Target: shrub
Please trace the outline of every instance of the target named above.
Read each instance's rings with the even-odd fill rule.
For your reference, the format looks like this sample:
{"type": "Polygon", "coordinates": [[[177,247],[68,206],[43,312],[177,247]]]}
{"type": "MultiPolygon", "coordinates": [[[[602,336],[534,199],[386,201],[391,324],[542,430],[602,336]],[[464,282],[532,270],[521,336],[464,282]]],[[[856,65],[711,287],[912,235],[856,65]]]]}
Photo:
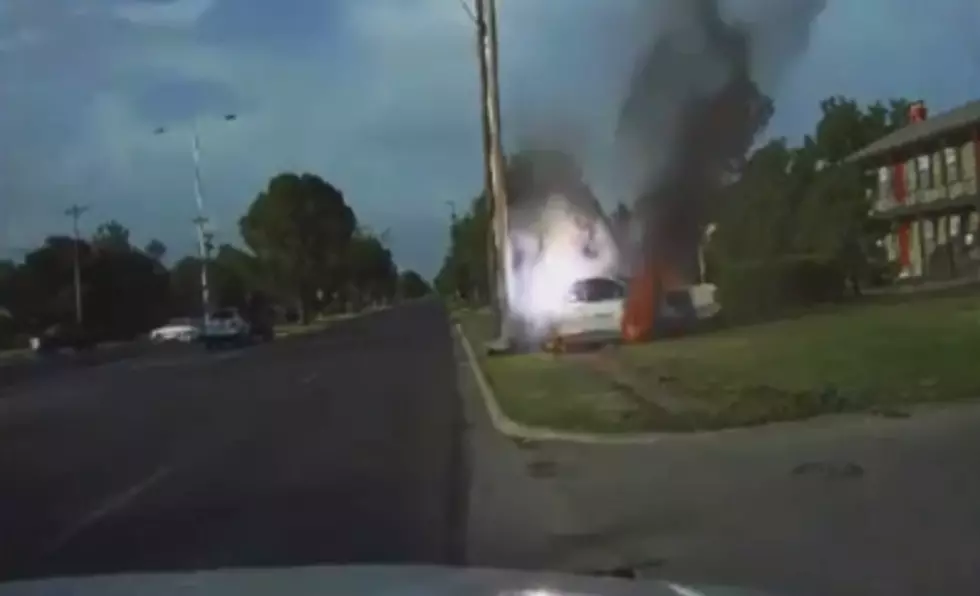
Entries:
{"type": "Polygon", "coordinates": [[[719,262],[716,271],[719,298],[727,322],[741,322],[772,318],[798,308],[840,299],[844,295],[845,283],[844,269],[840,262],[814,255],[794,255],[767,260],[719,262]]]}

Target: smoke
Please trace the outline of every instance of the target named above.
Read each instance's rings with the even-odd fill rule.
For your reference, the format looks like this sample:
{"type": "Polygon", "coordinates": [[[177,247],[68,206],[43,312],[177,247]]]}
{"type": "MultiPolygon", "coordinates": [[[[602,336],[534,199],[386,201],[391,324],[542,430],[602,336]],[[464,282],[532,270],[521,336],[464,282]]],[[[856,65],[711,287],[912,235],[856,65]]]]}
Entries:
{"type": "Polygon", "coordinates": [[[658,4],[655,40],[640,55],[621,110],[616,140],[638,197],[634,211],[641,221],[644,236],[641,249],[664,259],[689,276],[696,270],[696,250],[705,221],[707,205],[727,175],[733,173],[773,114],[772,102],[763,89],[772,88],[807,49],[811,27],[826,5],[826,0],[667,0],[658,4]]]}

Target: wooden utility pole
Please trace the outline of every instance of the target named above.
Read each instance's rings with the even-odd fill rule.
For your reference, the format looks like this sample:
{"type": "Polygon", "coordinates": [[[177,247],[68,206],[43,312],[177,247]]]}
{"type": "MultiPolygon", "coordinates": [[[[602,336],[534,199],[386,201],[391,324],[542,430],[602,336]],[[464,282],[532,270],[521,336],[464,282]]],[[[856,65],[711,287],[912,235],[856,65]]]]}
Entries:
{"type": "Polygon", "coordinates": [[[495,220],[496,212],[493,188],[492,161],[492,144],[489,95],[490,79],[488,53],[489,42],[486,4],[485,0],[474,0],[476,8],[474,18],[477,31],[477,51],[479,67],[481,114],[482,143],[484,163],[484,197],[488,218],[491,223],[487,228],[486,244],[487,268],[486,274],[488,299],[490,303],[494,329],[500,329],[501,312],[497,294],[497,249],[495,220]]]}
{"type": "Polygon", "coordinates": [[[485,78],[483,98],[487,137],[484,143],[487,154],[490,195],[493,207],[491,212],[495,243],[493,249],[496,265],[493,272],[493,296],[496,306],[495,312],[499,343],[506,344],[510,341],[507,322],[510,273],[510,257],[508,215],[508,197],[506,181],[506,161],[503,154],[500,114],[498,42],[496,0],[478,0],[478,27],[481,33],[481,78],[485,78]]]}
{"type": "Polygon", "coordinates": [[[83,319],[83,305],[81,287],[80,260],[79,247],[80,241],[79,220],[82,214],[88,210],[87,206],[75,204],[66,210],[65,214],[73,218],[73,268],[76,324],[82,325],[83,319]]]}

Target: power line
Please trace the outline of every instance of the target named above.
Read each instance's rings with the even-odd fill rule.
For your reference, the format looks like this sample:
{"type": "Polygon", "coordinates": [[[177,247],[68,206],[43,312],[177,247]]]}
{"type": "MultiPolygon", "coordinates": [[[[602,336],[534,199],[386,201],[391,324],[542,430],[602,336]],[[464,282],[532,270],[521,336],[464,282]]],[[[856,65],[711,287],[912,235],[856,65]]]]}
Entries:
{"type": "MultiPolygon", "coordinates": [[[[473,10],[465,0],[458,0],[461,6],[468,16],[473,23],[478,23],[478,19],[476,15],[473,10]]],[[[474,0],[478,3],[483,0],[474,0]]]]}

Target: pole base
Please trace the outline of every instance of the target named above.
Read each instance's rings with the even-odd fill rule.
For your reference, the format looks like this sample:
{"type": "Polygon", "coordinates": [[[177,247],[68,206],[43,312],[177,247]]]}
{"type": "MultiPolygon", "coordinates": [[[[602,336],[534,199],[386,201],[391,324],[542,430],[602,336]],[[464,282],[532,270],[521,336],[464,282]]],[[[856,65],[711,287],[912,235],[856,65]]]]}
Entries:
{"type": "Polygon", "coordinates": [[[504,337],[499,337],[485,343],[484,346],[488,355],[500,355],[509,354],[514,352],[514,345],[510,338],[504,337]]]}

